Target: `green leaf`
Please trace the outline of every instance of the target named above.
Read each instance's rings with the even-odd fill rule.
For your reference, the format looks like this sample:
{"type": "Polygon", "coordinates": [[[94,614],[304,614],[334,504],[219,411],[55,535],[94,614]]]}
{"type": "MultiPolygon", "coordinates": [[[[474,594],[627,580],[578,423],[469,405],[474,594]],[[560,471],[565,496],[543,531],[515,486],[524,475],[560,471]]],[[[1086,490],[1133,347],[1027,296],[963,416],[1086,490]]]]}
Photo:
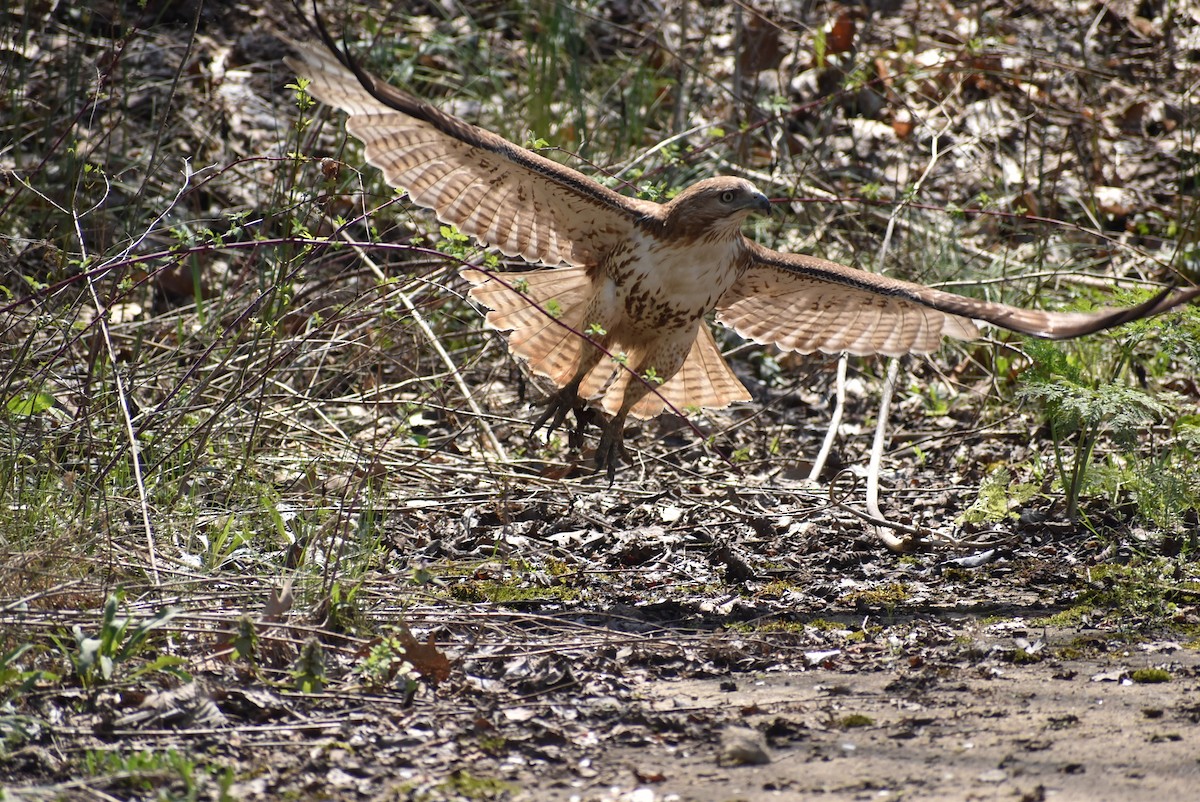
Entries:
{"type": "Polygon", "coordinates": [[[123,658],[131,656],[141,647],[147,636],[151,631],[162,626],[183,612],[182,608],[174,607],[166,607],[158,612],[155,616],[140,623],[134,630],[128,639],[123,645],[120,651],[119,657],[123,658]]]}
{"type": "Polygon", "coordinates": [[[15,396],[9,399],[6,406],[9,412],[20,417],[30,417],[40,413],[54,405],[55,399],[53,395],[45,392],[37,392],[35,393],[27,393],[15,396]]]}
{"type": "Polygon", "coordinates": [[[129,679],[133,680],[143,675],[161,672],[169,674],[184,682],[189,682],[193,679],[189,673],[179,667],[186,665],[186,660],[176,655],[160,655],[150,662],[130,673],[129,679]]]}

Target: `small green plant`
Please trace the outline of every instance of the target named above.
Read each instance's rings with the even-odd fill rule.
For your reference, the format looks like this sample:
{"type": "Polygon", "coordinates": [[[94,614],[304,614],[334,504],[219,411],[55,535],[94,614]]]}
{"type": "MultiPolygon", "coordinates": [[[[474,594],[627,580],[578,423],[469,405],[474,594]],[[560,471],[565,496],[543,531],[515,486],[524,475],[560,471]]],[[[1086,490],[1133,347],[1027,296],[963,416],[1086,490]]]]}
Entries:
{"type": "Polygon", "coordinates": [[[121,666],[128,669],[123,678],[128,682],[146,674],[160,672],[172,675],[184,681],[190,681],[190,675],[180,667],[186,663],[183,659],[172,655],[160,654],[149,662],[133,667],[129,665],[141,652],[148,648],[150,634],[182,612],[179,608],[167,607],[148,619],[136,623],[129,617],[118,617],[118,610],[124,600],[124,590],[118,589],[109,595],[103,608],[99,632],[88,636],[78,624],[72,627],[74,649],[61,637],[54,637],[54,641],[60,652],[67,656],[77,679],[84,688],[90,690],[100,684],[112,681],[121,666]]]}
{"type": "Polygon", "coordinates": [[[862,608],[883,607],[891,615],[899,604],[909,598],[910,592],[904,584],[899,582],[893,582],[884,586],[850,592],[839,599],[840,603],[851,605],[862,608]]]}
{"type": "Polygon", "coordinates": [[[451,774],[440,786],[442,790],[460,798],[484,800],[506,798],[516,789],[510,784],[497,779],[474,775],[464,770],[459,770],[451,774]]]}
{"type": "Polygon", "coordinates": [[[324,610],[324,620],[321,628],[338,634],[357,633],[365,627],[364,616],[358,601],[358,592],[361,586],[357,584],[351,585],[335,580],[330,587],[327,605],[324,610]]]}
{"type": "Polygon", "coordinates": [[[1009,658],[1014,665],[1023,665],[1040,663],[1043,659],[1043,655],[1039,651],[1022,647],[1018,647],[1009,654],[1009,658]]]}
{"type": "Polygon", "coordinates": [[[817,27],[813,33],[813,53],[815,63],[818,69],[824,69],[826,65],[827,53],[827,33],[824,27],[817,27]]]}
{"type": "Polygon", "coordinates": [[[976,500],[959,516],[958,523],[981,524],[997,523],[1018,518],[1015,508],[1029,501],[1037,492],[1037,487],[1027,483],[1014,482],[1010,470],[1005,467],[998,467],[990,472],[981,482],[976,500]]]}
{"type": "Polygon", "coordinates": [[[398,686],[405,699],[412,699],[419,688],[419,675],[414,665],[408,658],[402,636],[399,632],[393,631],[380,638],[372,647],[365,661],[358,667],[356,672],[368,688],[379,690],[398,686]]]}
{"type": "Polygon", "coordinates": [[[58,678],[56,674],[42,670],[25,670],[17,662],[34,647],[29,643],[24,643],[0,656],[0,704],[8,703],[29,691],[39,682],[55,682],[58,678]]]}
{"type": "Polygon", "coordinates": [[[850,714],[843,717],[837,721],[837,725],[843,729],[861,728],[873,726],[875,721],[870,717],[864,714],[850,714]]]}
{"type": "Polygon", "coordinates": [[[480,749],[491,755],[502,755],[507,751],[508,741],[504,736],[493,733],[491,734],[481,734],[478,738],[477,742],[480,749]]]}
{"type": "Polygon", "coordinates": [[[926,415],[933,417],[946,416],[951,410],[951,397],[946,392],[945,385],[939,382],[930,382],[922,381],[911,384],[909,388],[910,393],[921,398],[924,402],[926,415]]]}
{"type": "MultiPolygon", "coordinates": [[[[1163,373],[1169,368],[1154,341],[1169,337],[1167,331],[1173,327],[1200,329],[1200,312],[1190,310],[1128,325],[1118,342],[1116,360],[1104,351],[1106,340],[1066,343],[1032,341],[1026,344],[1034,365],[1026,374],[1019,395],[1037,401],[1046,412],[1060,481],[1066,498],[1068,519],[1076,520],[1083,493],[1088,486],[1095,450],[1103,435],[1108,435],[1123,453],[1135,457],[1128,466],[1152,468],[1154,461],[1139,457],[1140,437],[1150,425],[1178,414],[1171,395],[1142,387],[1147,374],[1163,373]]],[[[1156,505],[1150,486],[1140,484],[1147,509],[1156,505]]],[[[1171,458],[1194,462],[1194,456],[1177,455],[1171,458]]],[[[1160,461],[1170,452],[1158,451],[1160,461]]]]}
{"type": "Polygon", "coordinates": [[[189,756],[176,750],[126,752],[91,749],[83,754],[83,775],[92,778],[106,778],[109,785],[135,792],[149,792],[169,787],[170,791],[159,790],[156,798],[191,801],[203,798],[212,798],[208,783],[215,780],[218,799],[222,802],[231,799],[229,792],[235,778],[231,769],[199,765],[189,756]]]}
{"type": "Polygon", "coordinates": [[[306,112],[315,105],[315,101],[309,93],[308,88],[311,82],[306,78],[298,78],[296,82],[287,84],[285,88],[293,91],[297,108],[302,112],[306,112]]]}
{"type": "Polygon", "coordinates": [[[212,526],[210,532],[199,532],[197,536],[204,548],[203,555],[204,565],[213,568],[221,568],[231,561],[238,550],[252,542],[254,533],[233,515],[228,515],[212,526]]]}
{"type": "MultiPolygon", "coordinates": [[[[1137,452],[1109,455],[1105,461],[1096,467],[1094,486],[1115,505],[1131,496],[1137,505],[1138,513],[1157,528],[1167,531],[1180,528],[1189,512],[1200,510],[1200,422],[1197,416],[1183,416],[1175,421],[1169,437],[1163,439],[1158,450],[1148,455],[1137,452]]],[[[1196,545],[1194,533],[1188,547],[1194,549],[1196,545]]]]}
{"type": "Polygon", "coordinates": [[[652,365],[643,372],[642,377],[646,382],[653,386],[661,385],[664,381],[661,376],[655,368],[652,365]]]}
{"type": "Polygon", "coordinates": [[[232,659],[247,662],[252,670],[257,664],[260,648],[258,632],[254,619],[248,615],[243,615],[238,619],[235,631],[230,642],[232,659]]]}
{"type": "Polygon", "coordinates": [[[1177,627],[1178,597],[1187,592],[1189,583],[1181,583],[1177,578],[1184,565],[1179,559],[1171,560],[1159,557],[1150,559],[1138,558],[1126,564],[1102,564],[1083,569],[1081,579],[1084,585],[1070,607],[1054,615],[1034,622],[1038,626],[1074,627],[1085,621],[1112,620],[1124,631],[1144,632],[1148,630],[1177,627]]]}
{"type": "Polygon", "coordinates": [[[324,649],[320,641],[314,637],[309,637],[305,641],[291,673],[296,690],[302,693],[318,693],[324,688],[327,678],[325,663],[324,649]]]}
{"type": "Polygon", "coordinates": [[[45,392],[23,392],[8,398],[5,405],[10,413],[18,417],[29,417],[34,416],[52,407],[55,402],[55,398],[52,394],[45,392]]]}
{"type": "Polygon", "coordinates": [[[476,249],[469,237],[451,225],[442,224],[439,228],[442,239],[435,244],[437,250],[459,260],[465,260],[472,256],[476,249]]]}
{"type": "Polygon", "coordinates": [[[1131,678],[1134,683],[1165,683],[1171,681],[1171,676],[1168,671],[1160,668],[1144,668],[1135,670],[1131,674],[1131,678]]]}

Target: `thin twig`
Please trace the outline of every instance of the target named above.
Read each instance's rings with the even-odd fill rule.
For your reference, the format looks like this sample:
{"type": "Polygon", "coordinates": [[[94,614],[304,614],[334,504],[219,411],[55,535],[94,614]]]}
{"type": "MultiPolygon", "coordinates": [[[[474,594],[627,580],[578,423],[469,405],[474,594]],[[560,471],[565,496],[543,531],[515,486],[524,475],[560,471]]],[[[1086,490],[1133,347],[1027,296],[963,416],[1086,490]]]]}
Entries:
{"type": "MultiPolygon", "coordinates": [[[[156,587],[160,582],[153,528],[150,521],[149,504],[142,470],[140,449],[130,410],[129,394],[121,375],[120,365],[112,340],[108,319],[109,309],[100,299],[94,278],[89,277],[86,286],[94,304],[98,329],[102,337],[111,367],[118,403],[130,448],[130,459],[139,499],[139,506],[146,539],[150,572],[156,587]]],[[[82,263],[86,264],[88,260],[87,245],[81,221],[92,209],[81,214],[73,207],[70,212],[79,243],[82,263]]],[[[98,208],[100,201],[93,208],[98,208]]]]}
{"type": "MultiPolygon", "coordinates": [[[[889,359],[888,371],[881,393],[880,405],[867,475],[866,504],[869,515],[886,522],[885,517],[880,510],[878,502],[879,490],[879,478],[886,435],[887,423],[891,402],[899,372],[900,360],[894,357],[889,359]]],[[[897,539],[884,528],[876,524],[875,533],[889,550],[904,552],[912,551],[918,543],[917,539],[897,539]]],[[[888,524],[886,528],[900,528],[888,524]]]]}
{"type": "Polygon", "coordinates": [[[849,354],[842,352],[838,361],[835,391],[835,406],[821,447],[813,463],[809,478],[810,482],[818,482],[834,443],[840,426],[844,411],[847,371],[849,354]]]}

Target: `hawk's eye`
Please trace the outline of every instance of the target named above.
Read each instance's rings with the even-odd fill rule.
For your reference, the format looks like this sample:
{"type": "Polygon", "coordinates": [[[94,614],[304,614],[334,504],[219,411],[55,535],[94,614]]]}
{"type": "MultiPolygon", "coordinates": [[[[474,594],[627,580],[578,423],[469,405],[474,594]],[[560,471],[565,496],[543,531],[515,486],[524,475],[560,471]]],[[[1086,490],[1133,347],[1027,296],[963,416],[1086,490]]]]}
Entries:
{"type": "Polygon", "coordinates": [[[721,202],[728,204],[733,202],[736,196],[735,192],[731,190],[726,190],[719,195],[721,202]]]}

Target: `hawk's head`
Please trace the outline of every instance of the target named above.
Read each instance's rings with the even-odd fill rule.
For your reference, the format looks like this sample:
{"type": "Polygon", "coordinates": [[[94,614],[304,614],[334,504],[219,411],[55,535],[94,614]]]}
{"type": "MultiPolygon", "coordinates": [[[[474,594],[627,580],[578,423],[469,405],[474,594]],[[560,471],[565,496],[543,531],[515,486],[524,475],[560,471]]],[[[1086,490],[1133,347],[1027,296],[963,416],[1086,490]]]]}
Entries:
{"type": "Polygon", "coordinates": [[[749,181],[734,177],[717,177],[699,181],[686,189],[664,206],[664,234],[669,238],[679,237],[713,241],[733,238],[739,234],[742,222],[752,213],[770,213],[769,199],[749,181]]]}

